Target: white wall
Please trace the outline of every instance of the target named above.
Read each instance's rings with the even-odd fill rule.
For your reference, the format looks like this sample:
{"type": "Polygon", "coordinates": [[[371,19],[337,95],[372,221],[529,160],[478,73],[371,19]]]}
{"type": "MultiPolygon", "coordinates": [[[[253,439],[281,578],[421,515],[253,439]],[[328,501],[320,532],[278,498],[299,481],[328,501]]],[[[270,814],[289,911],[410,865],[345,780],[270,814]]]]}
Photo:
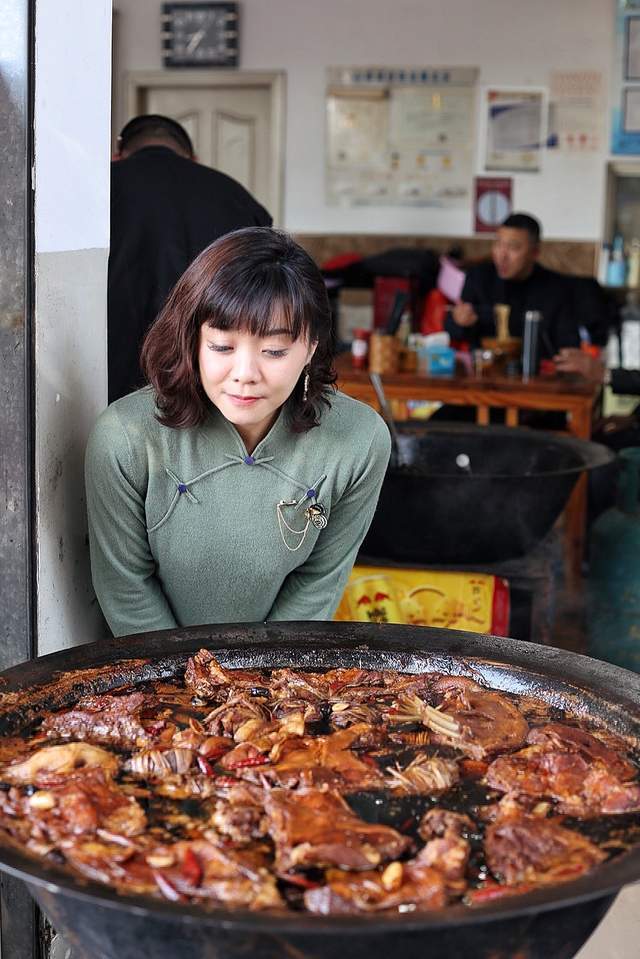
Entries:
{"type": "MultiPolygon", "coordinates": [[[[599,70],[603,75],[606,100],[613,58],[614,0],[361,0],[241,0],[241,69],[284,69],[287,74],[287,139],[285,185],[285,227],[296,232],[374,232],[466,235],[471,232],[471,210],[448,211],[425,208],[366,208],[347,210],[326,206],[324,199],[324,100],[326,67],[375,64],[479,66],[479,84],[548,85],[550,70],[599,70]]],[[[601,152],[574,157],[551,150],[545,154],[543,173],[514,175],[514,200],[517,208],[529,210],[541,218],[548,238],[599,239],[602,228],[609,120],[605,121],[601,152]]],[[[115,116],[118,127],[123,117],[123,71],[160,68],[160,0],[114,0],[118,14],[116,48],[115,116]]]]}
{"type": "Polygon", "coordinates": [[[109,196],[111,44],[111,0],[36,0],[35,187],[36,304],[35,319],[37,555],[38,600],[37,619],[39,654],[101,637],[105,632],[90,581],[82,462],[89,428],[106,402],[106,278],[109,236],[109,196]]]}

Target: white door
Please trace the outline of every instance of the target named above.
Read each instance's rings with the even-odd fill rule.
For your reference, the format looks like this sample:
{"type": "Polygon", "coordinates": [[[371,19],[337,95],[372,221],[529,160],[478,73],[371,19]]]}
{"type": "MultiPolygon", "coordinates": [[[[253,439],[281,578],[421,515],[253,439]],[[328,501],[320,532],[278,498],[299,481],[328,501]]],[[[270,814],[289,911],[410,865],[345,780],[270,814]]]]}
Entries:
{"type": "Polygon", "coordinates": [[[242,183],[271,214],[276,222],[280,220],[281,187],[283,168],[282,143],[282,79],[280,75],[250,75],[234,72],[203,76],[199,72],[189,74],[133,75],[130,79],[130,116],[142,113],[155,113],[169,116],[182,124],[192,139],[199,162],[222,171],[242,183]]]}

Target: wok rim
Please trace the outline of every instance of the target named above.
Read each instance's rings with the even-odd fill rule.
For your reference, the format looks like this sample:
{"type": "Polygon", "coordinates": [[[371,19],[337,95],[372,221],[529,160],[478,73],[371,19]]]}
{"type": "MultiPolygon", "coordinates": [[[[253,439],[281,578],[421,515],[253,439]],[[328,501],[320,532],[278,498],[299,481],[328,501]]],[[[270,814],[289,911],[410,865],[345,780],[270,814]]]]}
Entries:
{"type": "Polygon", "coordinates": [[[454,472],[420,473],[418,468],[392,466],[388,467],[387,476],[426,479],[443,479],[463,481],[496,480],[507,480],[520,482],[532,479],[538,481],[548,478],[579,475],[581,472],[600,468],[613,462],[617,456],[607,447],[591,440],[582,439],[569,434],[561,434],[524,427],[511,427],[490,424],[483,426],[469,423],[441,422],[431,423],[427,420],[424,426],[417,425],[414,429],[402,426],[398,429],[400,436],[425,433],[440,433],[454,435],[477,434],[481,431],[487,435],[494,435],[507,439],[512,439],[516,436],[525,437],[534,441],[547,442],[569,449],[579,457],[581,464],[560,469],[520,474],[499,472],[493,473],[463,473],[459,470],[454,472]]]}
{"type": "MultiPolygon", "coordinates": [[[[491,635],[425,627],[354,623],[285,622],[211,625],[137,634],[71,648],[22,663],[0,673],[0,706],[5,694],[45,684],[31,681],[25,686],[22,681],[36,669],[51,682],[56,673],[133,660],[152,661],[158,657],[143,651],[149,644],[163,647],[165,657],[176,659],[204,647],[220,653],[259,654],[276,645],[278,652],[295,654],[301,631],[329,642],[327,653],[380,653],[439,656],[470,670],[504,671],[505,676],[515,667],[534,677],[561,678],[562,685],[615,706],[640,727],[640,675],[581,654],[491,635]],[[495,657],[498,652],[511,653],[510,660],[495,657]],[[79,655],[86,661],[82,666],[72,660],[79,655]],[[461,645],[468,651],[463,656],[458,650],[461,645]],[[606,686],[613,699],[602,694],[606,686]],[[400,633],[403,641],[390,639],[400,633]]],[[[432,911],[348,916],[318,916],[307,913],[253,912],[248,909],[209,909],[203,906],[180,904],[148,896],[121,894],[107,885],[78,877],[28,855],[11,846],[0,846],[0,869],[36,888],[101,907],[138,915],[215,926],[229,931],[297,935],[377,934],[451,928],[553,911],[618,894],[624,886],[640,881],[640,845],[578,879],[476,906],[455,905],[432,911]]]]}

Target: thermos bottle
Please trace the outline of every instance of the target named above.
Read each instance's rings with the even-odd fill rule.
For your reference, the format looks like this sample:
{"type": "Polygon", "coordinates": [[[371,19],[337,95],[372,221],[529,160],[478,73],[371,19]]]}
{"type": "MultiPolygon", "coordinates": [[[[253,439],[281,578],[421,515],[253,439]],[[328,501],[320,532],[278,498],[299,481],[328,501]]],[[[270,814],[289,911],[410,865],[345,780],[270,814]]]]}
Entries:
{"type": "Polygon", "coordinates": [[[524,333],[522,357],[523,379],[526,381],[537,375],[539,363],[539,347],[540,329],[542,321],[542,314],[538,311],[531,310],[525,312],[524,327],[524,333]]]}

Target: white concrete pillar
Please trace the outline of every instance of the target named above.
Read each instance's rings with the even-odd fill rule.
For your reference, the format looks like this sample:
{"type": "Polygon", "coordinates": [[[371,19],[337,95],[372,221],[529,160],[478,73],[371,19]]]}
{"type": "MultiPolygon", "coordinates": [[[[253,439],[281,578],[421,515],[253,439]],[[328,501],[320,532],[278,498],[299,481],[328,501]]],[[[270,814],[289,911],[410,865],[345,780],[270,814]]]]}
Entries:
{"type": "Polygon", "coordinates": [[[37,619],[38,655],[105,636],[105,629],[91,585],[87,539],[83,471],[84,450],[89,429],[106,402],[106,280],[109,234],[110,100],[111,82],[111,0],[36,0],[35,125],[35,363],[37,619]]]}

